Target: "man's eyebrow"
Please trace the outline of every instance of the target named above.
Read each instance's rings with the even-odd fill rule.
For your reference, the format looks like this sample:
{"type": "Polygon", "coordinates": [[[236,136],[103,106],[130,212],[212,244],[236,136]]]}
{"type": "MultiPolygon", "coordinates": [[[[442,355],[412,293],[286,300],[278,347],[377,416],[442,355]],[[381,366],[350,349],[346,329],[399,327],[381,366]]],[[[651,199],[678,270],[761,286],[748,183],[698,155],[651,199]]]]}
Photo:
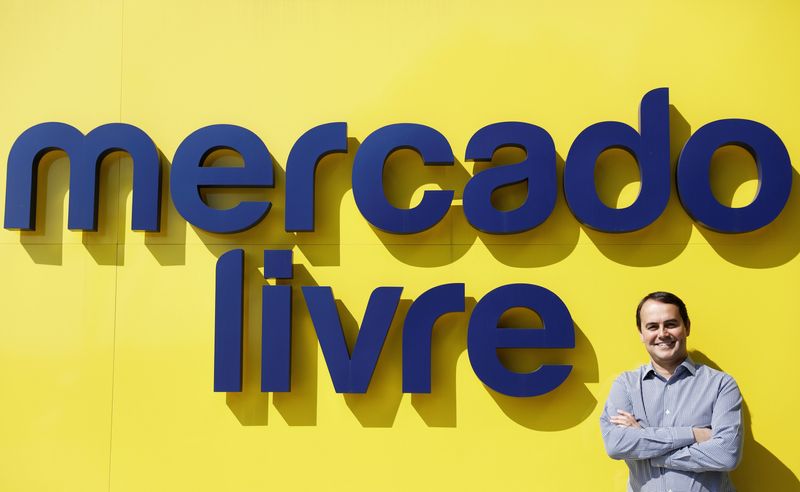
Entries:
{"type": "MultiPolygon", "coordinates": [[[[671,323],[677,323],[679,322],[678,318],[671,318],[663,321],[664,324],[671,323]]],[[[647,322],[649,323],[645,323],[645,326],[659,326],[660,322],[647,322]]]]}

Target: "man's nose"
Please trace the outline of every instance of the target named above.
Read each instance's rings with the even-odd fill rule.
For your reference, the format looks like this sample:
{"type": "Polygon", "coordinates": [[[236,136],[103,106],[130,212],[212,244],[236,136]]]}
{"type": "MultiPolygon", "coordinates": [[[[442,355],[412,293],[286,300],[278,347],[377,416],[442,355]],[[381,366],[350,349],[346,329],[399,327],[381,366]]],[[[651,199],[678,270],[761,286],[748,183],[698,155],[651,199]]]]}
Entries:
{"type": "Polygon", "coordinates": [[[666,326],[662,325],[659,330],[658,335],[660,338],[664,338],[668,336],[669,336],[666,326]]]}

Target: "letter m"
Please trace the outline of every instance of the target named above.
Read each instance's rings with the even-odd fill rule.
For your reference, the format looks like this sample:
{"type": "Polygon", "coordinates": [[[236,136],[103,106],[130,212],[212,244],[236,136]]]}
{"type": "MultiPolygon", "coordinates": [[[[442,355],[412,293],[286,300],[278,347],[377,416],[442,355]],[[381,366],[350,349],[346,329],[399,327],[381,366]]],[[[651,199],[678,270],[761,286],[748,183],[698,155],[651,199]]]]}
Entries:
{"type": "Polygon", "coordinates": [[[85,136],[71,125],[55,122],[50,122],[33,126],[21,134],[14,143],[9,154],[7,171],[4,227],[10,229],[35,230],[36,194],[39,163],[45,154],[54,150],[62,150],[68,155],[70,163],[68,229],[97,231],[97,213],[100,164],[105,156],[115,151],[126,151],[133,159],[133,183],[132,230],[155,231],[160,230],[160,205],[161,171],[159,153],[155,145],[148,135],[135,126],[121,123],[112,123],[97,127],[85,136]]]}

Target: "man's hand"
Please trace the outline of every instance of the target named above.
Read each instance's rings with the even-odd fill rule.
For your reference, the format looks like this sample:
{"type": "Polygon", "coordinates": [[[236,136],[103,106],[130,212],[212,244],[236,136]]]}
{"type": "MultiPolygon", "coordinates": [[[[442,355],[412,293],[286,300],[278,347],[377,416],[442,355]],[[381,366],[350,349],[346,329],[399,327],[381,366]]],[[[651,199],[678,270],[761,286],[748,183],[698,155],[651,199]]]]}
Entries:
{"type": "MultiPolygon", "coordinates": [[[[641,426],[633,414],[622,410],[617,410],[618,415],[610,417],[611,422],[619,427],[626,427],[641,428],[641,426]]],[[[695,435],[696,440],[698,435],[695,435]]],[[[710,432],[709,437],[710,439],[710,432]]]]}
{"type": "Polygon", "coordinates": [[[711,439],[712,433],[711,429],[707,428],[691,428],[696,442],[699,443],[710,440],[711,439]]]}

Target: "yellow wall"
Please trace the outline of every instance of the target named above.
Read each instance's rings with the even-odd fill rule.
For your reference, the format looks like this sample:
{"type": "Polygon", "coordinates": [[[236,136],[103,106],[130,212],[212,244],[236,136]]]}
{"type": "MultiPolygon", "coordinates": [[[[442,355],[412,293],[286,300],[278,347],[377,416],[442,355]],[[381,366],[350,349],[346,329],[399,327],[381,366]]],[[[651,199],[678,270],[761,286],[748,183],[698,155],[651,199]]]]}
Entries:
{"type": "MultiPolygon", "coordinates": [[[[468,225],[458,204],[433,231],[402,237],[376,231],[358,214],[349,184],[352,155],[325,158],[319,172],[317,232],[298,234],[283,233],[283,172],[276,189],[248,194],[275,201],[265,222],[244,233],[218,236],[191,227],[166,200],[161,234],[130,231],[131,168],[127,157],[112,154],[101,175],[100,231],[83,233],[66,230],[67,164],[57,153],[42,165],[37,232],[0,230],[0,299],[0,490],[441,490],[623,491],[628,470],[604,454],[597,419],[614,376],[647,360],[633,324],[633,308],[643,294],[656,289],[674,290],[687,300],[693,320],[690,347],[696,357],[735,375],[745,398],[747,431],[743,463],[733,476],[741,491],[798,490],[796,350],[800,223],[797,185],[782,216],[760,231],[737,235],[715,234],[695,224],[682,209],[674,192],[667,210],[656,223],[637,233],[613,235],[587,230],[570,214],[560,190],[556,209],[546,223],[527,233],[503,237],[478,233],[468,225]],[[540,397],[516,399],[487,390],[473,373],[465,349],[466,315],[451,315],[436,326],[432,395],[401,393],[400,324],[394,323],[367,395],[336,394],[300,296],[295,301],[294,390],[288,394],[263,395],[258,390],[261,250],[276,246],[293,248],[297,265],[294,285],[330,285],[354,322],[362,317],[370,291],[383,284],[404,286],[401,314],[422,291],[445,282],[464,282],[470,299],[509,282],[531,282],[555,291],[569,307],[576,324],[576,349],[532,352],[533,360],[509,356],[512,367],[557,360],[575,365],[572,375],[559,389],[540,397]],[[212,392],[215,259],[235,246],[246,249],[247,292],[245,392],[226,395],[212,392]]],[[[128,122],[147,131],[169,161],[183,138],[205,124],[234,123],[258,133],[282,168],[296,138],[315,124],[348,121],[350,137],[360,141],[380,126],[400,122],[426,123],[446,135],[459,162],[452,168],[424,169],[410,153],[399,154],[389,166],[391,198],[398,204],[416,203],[426,187],[462,187],[473,167],[462,158],[469,136],[488,123],[512,120],[532,122],[551,132],[559,155],[559,181],[569,146],[582,129],[597,121],[616,120],[636,126],[639,100],[651,88],[670,87],[674,158],[691,131],[715,119],[734,117],[759,120],[780,135],[792,156],[800,156],[799,4],[792,2],[583,2],[557,7],[556,2],[300,1],[0,1],[0,160],[4,168],[10,146],[22,131],[42,121],[64,121],[85,132],[107,122],[128,122]]],[[[744,206],[757,190],[753,161],[736,150],[717,153],[712,179],[719,198],[744,206]]],[[[629,204],[637,194],[635,162],[622,153],[603,156],[598,187],[608,201],[629,204]]],[[[221,206],[239,197],[221,192],[208,199],[221,206]]],[[[508,207],[523,195],[518,188],[501,197],[508,207]]]]}

